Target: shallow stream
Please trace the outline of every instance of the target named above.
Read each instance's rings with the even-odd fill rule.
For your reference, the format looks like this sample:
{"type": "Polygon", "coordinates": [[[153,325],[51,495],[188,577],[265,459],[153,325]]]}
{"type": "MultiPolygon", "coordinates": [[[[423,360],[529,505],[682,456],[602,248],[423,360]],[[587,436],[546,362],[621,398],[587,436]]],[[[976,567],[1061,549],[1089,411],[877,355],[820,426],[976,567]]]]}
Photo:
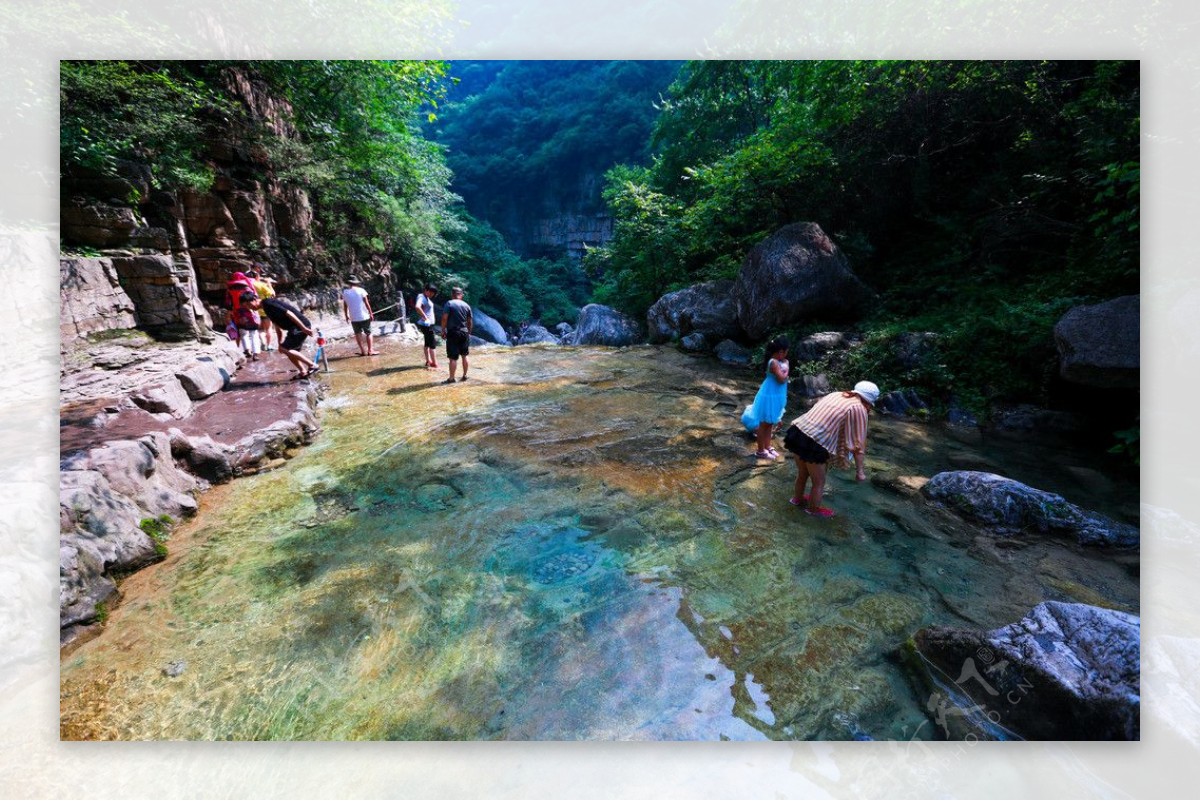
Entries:
{"type": "Polygon", "coordinates": [[[926,703],[895,658],[898,647],[918,628],[932,624],[993,627],[1016,621],[1042,599],[1076,600],[1138,612],[1138,559],[1091,553],[1061,539],[1031,537],[999,540],[926,502],[908,486],[943,469],[987,469],[1063,495],[1078,505],[1136,523],[1137,487],[1100,474],[1086,456],[934,426],[872,417],[866,483],[857,484],[851,471],[830,471],[832,520],[810,519],[788,504],[796,467],[756,461],[737,417],[758,388],[755,376],[668,349],[482,349],[472,356],[471,380],[447,387],[422,367],[419,347],[395,347],[382,357],[335,360],[317,441],[280,469],[215,488],[204,497],[199,517],[172,534],[168,561],[128,578],[103,634],[63,659],[62,736],[67,739],[901,739],[939,736],[926,703]]]}

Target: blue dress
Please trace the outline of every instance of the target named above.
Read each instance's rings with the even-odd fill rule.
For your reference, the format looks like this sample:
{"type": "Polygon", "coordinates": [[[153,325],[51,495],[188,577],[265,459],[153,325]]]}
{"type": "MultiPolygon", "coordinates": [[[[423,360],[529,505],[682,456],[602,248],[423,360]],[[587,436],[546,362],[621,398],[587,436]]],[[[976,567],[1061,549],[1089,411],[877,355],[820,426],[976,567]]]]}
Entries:
{"type": "Polygon", "coordinates": [[[770,370],[772,364],[775,360],[768,361],[766,378],[758,391],[753,404],[744,411],[741,419],[748,431],[754,433],[760,423],[777,424],[782,420],[787,400],[787,383],[778,381],[770,370]]]}

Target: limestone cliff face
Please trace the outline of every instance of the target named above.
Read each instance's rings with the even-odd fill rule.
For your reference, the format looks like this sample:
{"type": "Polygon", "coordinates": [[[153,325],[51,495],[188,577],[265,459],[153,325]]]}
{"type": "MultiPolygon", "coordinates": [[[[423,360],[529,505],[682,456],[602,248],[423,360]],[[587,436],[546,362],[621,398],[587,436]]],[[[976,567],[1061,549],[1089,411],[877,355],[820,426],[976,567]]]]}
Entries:
{"type": "MultiPolygon", "coordinates": [[[[148,167],[132,162],[121,163],[118,177],[76,173],[62,176],[61,233],[64,249],[99,251],[99,256],[64,258],[60,264],[62,293],[61,328],[64,348],[72,338],[100,331],[136,326],[164,339],[208,339],[224,322],[219,310],[230,274],[262,265],[277,279],[277,292],[315,297],[333,297],[320,289],[353,272],[363,275],[369,290],[379,298],[394,295],[389,264],[382,257],[365,264],[335,263],[315,236],[312,201],[303,188],[276,180],[267,152],[235,126],[207,144],[207,156],[217,175],[209,192],[154,190],[148,167]]],[[[231,90],[253,117],[281,136],[293,136],[288,105],[244,72],[230,69],[227,78],[231,90]]]]}

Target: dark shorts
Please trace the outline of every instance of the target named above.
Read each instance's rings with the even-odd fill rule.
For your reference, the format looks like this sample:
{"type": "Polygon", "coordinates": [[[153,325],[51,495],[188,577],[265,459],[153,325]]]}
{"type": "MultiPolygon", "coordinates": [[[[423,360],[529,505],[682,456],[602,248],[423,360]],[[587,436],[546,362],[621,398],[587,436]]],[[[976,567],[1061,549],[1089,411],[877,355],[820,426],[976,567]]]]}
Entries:
{"type": "Polygon", "coordinates": [[[371,327],[371,319],[360,321],[351,321],[353,332],[356,334],[369,334],[371,327]]]}
{"type": "Polygon", "coordinates": [[[437,344],[433,326],[426,325],[424,326],[418,326],[424,337],[424,347],[431,349],[436,348],[437,344]]]}
{"type": "Polygon", "coordinates": [[[469,355],[470,337],[468,333],[451,330],[447,332],[446,339],[446,349],[447,355],[450,360],[454,360],[460,357],[469,355]]]}
{"type": "Polygon", "coordinates": [[[299,350],[307,339],[307,335],[298,329],[289,329],[286,334],[280,345],[281,349],[286,350],[299,350]]]}
{"type": "Polygon", "coordinates": [[[824,464],[828,462],[831,454],[806,434],[799,430],[796,426],[792,424],[785,433],[784,447],[805,462],[815,464],[824,464]]]}

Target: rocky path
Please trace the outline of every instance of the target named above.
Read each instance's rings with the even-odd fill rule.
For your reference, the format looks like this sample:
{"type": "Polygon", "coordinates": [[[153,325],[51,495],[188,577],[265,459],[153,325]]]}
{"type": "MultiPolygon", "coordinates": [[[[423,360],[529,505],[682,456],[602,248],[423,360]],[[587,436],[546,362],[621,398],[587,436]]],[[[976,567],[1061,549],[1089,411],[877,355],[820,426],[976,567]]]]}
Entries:
{"type": "MultiPolygon", "coordinates": [[[[60,612],[64,646],[96,630],[109,602],[119,595],[113,575],[133,571],[162,558],[164,537],[172,524],[196,512],[196,495],[215,483],[278,466],[320,431],[315,410],[322,390],[320,374],[309,380],[295,380],[290,362],[278,352],[262,353],[257,361],[248,361],[227,338],[208,343],[159,344],[130,331],[118,338],[79,346],[63,357],[60,420],[60,612]]],[[[330,363],[361,358],[347,328],[335,319],[318,322],[329,340],[327,355],[330,363]]],[[[377,350],[397,348],[413,336],[377,337],[377,350]]]]}

